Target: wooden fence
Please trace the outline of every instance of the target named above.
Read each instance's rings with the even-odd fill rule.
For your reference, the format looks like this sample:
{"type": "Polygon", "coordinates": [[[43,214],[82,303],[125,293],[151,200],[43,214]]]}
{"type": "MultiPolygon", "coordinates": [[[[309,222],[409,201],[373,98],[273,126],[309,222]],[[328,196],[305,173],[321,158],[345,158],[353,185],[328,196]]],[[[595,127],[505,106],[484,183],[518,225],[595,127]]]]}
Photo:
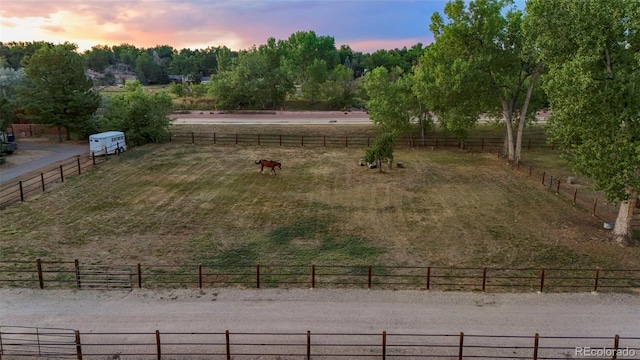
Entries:
{"type": "MultiPolygon", "coordinates": [[[[566,177],[558,176],[549,171],[548,169],[544,169],[533,163],[511,162],[510,164],[512,168],[520,173],[525,174],[559,196],[562,196],[573,204],[579,206],[587,211],[593,216],[603,221],[603,223],[614,223],[617,217],[619,208],[619,203],[613,203],[609,202],[601,191],[595,191],[590,181],[586,183],[582,181],[571,181],[566,177]]],[[[640,209],[636,209],[634,217],[632,220],[632,227],[635,231],[640,229],[640,217],[636,216],[640,209]]]]}
{"type": "Polygon", "coordinates": [[[91,170],[98,164],[102,162],[107,161],[115,155],[108,155],[101,157],[97,157],[93,156],[81,157],[79,156],[74,159],[65,162],[59,165],[40,172],[40,174],[18,181],[14,184],[5,186],[0,189],[0,209],[15,202],[24,202],[27,198],[46,191],[46,190],[59,183],[64,183],[65,179],[85,173],[91,170]]]}
{"type": "Polygon", "coordinates": [[[575,358],[624,359],[640,359],[640,337],[611,336],[591,337],[528,335],[488,335],[459,333],[455,334],[437,333],[426,334],[396,333],[384,331],[377,333],[340,333],[300,332],[280,333],[232,332],[228,330],[221,332],[129,332],[81,333],[77,330],[16,327],[0,327],[0,357],[8,359],[30,357],[85,359],[116,359],[125,358],[148,359],[173,359],[178,358],[201,359],[318,359],[395,359],[410,358],[465,359],[470,358],[493,359],[560,359],[575,358]]]}
{"type": "MultiPolygon", "coordinates": [[[[197,132],[172,132],[170,136],[170,142],[199,144],[262,146],[305,147],[368,147],[373,143],[374,137],[368,136],[339,136],[305,135],[261,134],[222,133],[213,132],[209,133],[197,132]]],[[[504,144],[504,137],[479,137],[467,138],[462,142],[458,139],[450,137],[440,137],[428,136],[423,138],[406,136],[397,138],[394,145],[397,148],[460,148],[485,152],[501,151],[504,144]]],[[[547,143],[546,139],[541,137],[523,139],[523,149],[546,148],[554,150],[557,145],[547,143]]]]}
{"type": "Polygon", "coordinates": [[[82,264],[78,261],[45,261],[38,259],[32,262],[20,261],[0,261],[0,285],[12,287],[41,288],[113,289],[150,288],[215,288],[237,286],[249,288],[330,288],[393,289],[498,292],[508,291],[517,292],[578,292],[582,291],[605,292],[630,292],[640,290],[640,269],[562,268],[520,268],[415,266],[323,265],[312,264],[307,266],[293,265],[205,266],[201,264],[179,265],[138,264],[132,265],[100,265],[82,264]]]}

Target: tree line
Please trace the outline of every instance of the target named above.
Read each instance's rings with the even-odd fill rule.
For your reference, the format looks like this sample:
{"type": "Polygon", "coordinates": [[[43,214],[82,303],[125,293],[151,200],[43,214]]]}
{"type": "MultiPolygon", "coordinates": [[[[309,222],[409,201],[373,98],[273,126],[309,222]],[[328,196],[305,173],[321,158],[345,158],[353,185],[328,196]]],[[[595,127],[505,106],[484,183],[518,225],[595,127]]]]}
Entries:
{"type": "MultiPolygon", "coordinates": [[[[101,103],[83,74],[63,75],[72,67],[81,71],[86,67],[105,70],[117,63],[134,67],[142,84],[164,81],[171,72],[189,76],[196,82],[206,73],[212,78],[201,90],[223,108],[276,109],[300,89],[308,102],[325,101],[337,106],[352,106],[359,88],[372,120],[385,131],[365,157],[370,161],[392,160],[392,135],[405,133],[425,135],[436,124],[462,140],[481,116],[505,127],[504,149],[509,161],[520,161],[523,133],[541,107],[547,106],[552,110],[547,125],[550,140],[562,144],[563,155],[577,172],[594,179],[596,188],[605,192],[611,201],[621,200],[621,207],[613,234],[616,242],[629,245],[632,237],[630,221],[637,201],[640,182],[640,2],[633,0],[556,0],[527,0],[525,9],[517,9],[512,0],[450,0],[442,13],[432,14],[430,29],[436,41],[425,47],[420,44],[408,49],[361,54],[344,46],[337,49],[332,37],[316,35],[313,31],[295,33],[285,40],[268,39],[267,43],[241,51],[232,51],[226,47],[176,51],[167,45],[141,50],[127,44],[115,47],[97,46],[81,55],[67,45],[55,46],[43,42],[0,47],[0,54],[5,60],[1,102],[3,118],[13,102],[11,96],[23,97],[32,118],[56,122],[65,128],[96,125],[127,126],[142,114],[135,104],[146,95],[140,86],[130,86],[129,98],[113,101],[129,112],[106,107],[98,119],[93,115],[101,103]],[[63,47],[73,61],[51,60],[55,54],[46,52],[63,47]],[[46,88],[40,80],[57,76],[57,87],[46,88]],[[23,69],[25,83],[15,87],[3,85],[19,83],[23,69]],[[47,96],[42,94],[68,93],[71,88],[74,93],[63,96],[47,96]]],[[[148,132],[150,127],[139,124],[147,133],[141,140],[154,141],[162,137],[148,132]]],[[[163,110],[171,100],[156,98],[163,110]]]]}

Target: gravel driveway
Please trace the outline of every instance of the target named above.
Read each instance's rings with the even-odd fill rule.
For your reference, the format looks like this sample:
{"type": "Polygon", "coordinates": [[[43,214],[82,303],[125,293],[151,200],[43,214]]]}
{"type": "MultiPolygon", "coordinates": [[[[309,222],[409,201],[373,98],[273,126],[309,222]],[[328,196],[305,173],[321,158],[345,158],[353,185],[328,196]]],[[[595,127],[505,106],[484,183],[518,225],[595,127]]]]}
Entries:
{"type": "Polygon", "coordinates": [[[7,163],[0,165],[0,185],[17,182],[17,179],[30,173],[39,171],[40,169],[49,167],[53,168],[53,164],[80,155],[88,155],[89,151],[89,144],[67,143],[60,143],[54,142],[45,138],[27,138],[18,140],[18,149],[11,155],[7,155],[7,163]]]}
{"type": "Polygon", "coordinates": [[[328,332],[378,332],[387,331],[413,333],[466,333],[508,335],[532,335],[536,332],[547,335],[584,336],[612,336],[616,334],[637,337],[640,332],[640,296],[619,294],[497,294],[450,292],[302,289],[283,290],[279,289],[242,290],[226,289],[182,290],[156,290],[136,289],[131,291],[0,289],[0,325],[11,325],[72,328],[86,332],[109,331],[118,332],[129,331],[222,331],[227,330],[253,332],[313,331],[328,332]]]}

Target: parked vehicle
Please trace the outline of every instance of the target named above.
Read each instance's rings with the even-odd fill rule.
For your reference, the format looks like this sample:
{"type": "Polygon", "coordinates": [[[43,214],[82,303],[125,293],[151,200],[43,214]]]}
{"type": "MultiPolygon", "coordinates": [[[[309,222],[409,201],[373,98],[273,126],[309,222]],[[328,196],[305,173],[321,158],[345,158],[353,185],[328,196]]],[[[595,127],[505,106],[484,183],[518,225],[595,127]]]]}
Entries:
{"type": "Polygon", "coordinates": [[[98,133],[89,136],[90,150],[90,154],[97,156],[112,154],[117,154],[126,151],[126,142],[124,133],[117,131],[110,131],[108,132],[98,133]]]}
{"type": "Polygon", "coordinates": [[[5,132],[0,132],[0,138],[2,145],[0,149],[0,153],[5,154],[12,154],[18,148],[16,143],[15,140],[14,135],[11,135],[5,132]]]}

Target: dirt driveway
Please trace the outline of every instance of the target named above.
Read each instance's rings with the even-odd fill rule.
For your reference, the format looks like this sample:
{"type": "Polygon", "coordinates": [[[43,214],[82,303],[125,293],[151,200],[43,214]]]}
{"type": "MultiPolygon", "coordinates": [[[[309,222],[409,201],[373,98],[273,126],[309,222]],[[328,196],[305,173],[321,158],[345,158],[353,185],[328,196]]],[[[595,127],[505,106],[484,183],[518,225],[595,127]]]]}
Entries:
{"type": "Polygon", "coordinates": [[[11,155],[7,155],[7,163],[0,165],[0,185],[17,182],[17,180],[32,173],[37,172],[43,168],[52,167],[57,163],[76,156],[87,155],[89,151],[89,146],[83,142],[68,142],[62,143],[46,138],[23,138],[18,140],[18,149],[11,155]]]}

